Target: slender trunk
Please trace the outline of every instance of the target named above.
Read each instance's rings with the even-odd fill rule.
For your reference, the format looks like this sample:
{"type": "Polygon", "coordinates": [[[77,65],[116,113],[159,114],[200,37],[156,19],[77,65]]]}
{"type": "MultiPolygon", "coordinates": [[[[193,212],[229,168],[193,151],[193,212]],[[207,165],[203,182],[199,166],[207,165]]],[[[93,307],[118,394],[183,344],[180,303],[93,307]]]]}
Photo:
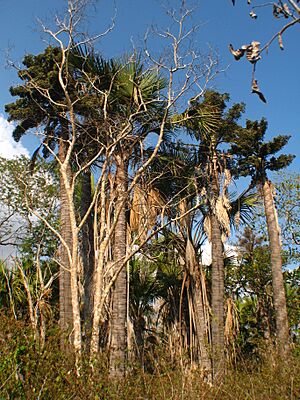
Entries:
{"type": "Polygon", "coordinates": [[[212,212],[211,217],[211,231],[212,253],[212,305],[211,303],[212,312],[211,326],[212,340],[213,376],[213,380],[217,380],[222,377],[225,368],[224,355],[224,269],[223,246],[221,238],[221,231],[219,222],[216,215],[212,212]]]}
{"type": "Polygon", "coordinates": [[[107,247],[109,238],[108,233],[110,229],[108,226],[106,218],[106,210],[105,206],[106,200],[105,192],[106,184],[106,173],[102,178],[100,196],[100,217],[98,222],[97,216],[98,200],[95,204],[94,213],[94,234],[96,237],[94,241],[95,253],[95,269],[93,283],[93,305],[92,328],[90,351],[90,356],[91,358],[99,352],[99,325],[102,313],[103,305],[105,301],[105,296],[103,284],[103,277],[105,262],[105,254],[107,247]],[[97,231],[98,225],[100,227],[99,234],[97,231]],[[106,228],[108,232],[105,232],[106,228]]]}
{"type": "MultiPolygon", "coordinates": [[[[83,269],[84,303],[83,316],[85,327],[85,332],[87,348],[89,347],[92,323],[93,297],[93,292],[92,288],[93,286],[94,264],[95,260],[94,255],[94,243],[93,220],[93,216],[91,212],[82,228],[82,243],[81,250],[83,269]]],[[[85,216],[92,201],[91,172],[89,170],[82,174],[81,206],[81,218],[85,216]]]]}
{"type": "MultiPolygon", "coordinates": [[[[120,271],[113,287],[113,301],[112,310],[111,333],[110,358],[110,372],[112,376],[119,377],[123,376],[125,372],[125,367],[127,340],[127,275],[126,264],[120,271]]],[[[115,211],[120,210],[115,228],[114,239],[114,249],[113,253],[115,265],[115,270],[119,270],[123,262],[126,255],[126,204],[125,200],[127,195],[127,186],[128,176],[127,165],[121,155],[116,157],[116,200],[115,211]]]]}
{"type": "Polygon", "coordinates": [[[280,234],[278,223],[276,210],[272,190],[271,183],[266,177],[262,185],[262,191],[264,200],[264,204],[269,240],[271,256],[272,280],[274,305],[275,311],[277,344],[280,353],[284,356],[289,352],[289,328],[285,293],[282,269],[280,234]]]}
{"type": "MultiPolygon", "coordinates": [[[[69,339],[76,353],[76,362],[78,362],[81,354],[81,325],[78,280],[78,233],[73,198],[73,194],[72,173],[70,164],[66,158],[69,149],[65,138],[61,136],[59,149],[60,167],[61,201],[61,234],[63,241],[61,244],[60,261],[60,267],[61,277],[60,285],[61,327],[65,330],[71,330],[72,334],[69,339]]],[[[70,349],[63,340],[62,345],[64,350],[70,349]]]]}
{"type": "MultiPolygon", "coordinates": [[[[60,271],[59,278],[59,296],[60,318],[60,326],[62,330],[66,332],[71,330],[73,325],[71,288],[71,268],[70,261],[66,247],[61,244],[59,252],[60,271]]],[[[68,199],[67,190],[62,174],[60,174],[60,233],[70,251],[71,251],[73,241],[70,217],[69,203],[68,199]]],[[[60,138],[59,145],[59,159],[62,164],[65,159],[68,147],[68,146],[64,138],[60,138]]],[[[69,182],[71,179],[71,169],[69,165],[66,172],[69,182]]]]}

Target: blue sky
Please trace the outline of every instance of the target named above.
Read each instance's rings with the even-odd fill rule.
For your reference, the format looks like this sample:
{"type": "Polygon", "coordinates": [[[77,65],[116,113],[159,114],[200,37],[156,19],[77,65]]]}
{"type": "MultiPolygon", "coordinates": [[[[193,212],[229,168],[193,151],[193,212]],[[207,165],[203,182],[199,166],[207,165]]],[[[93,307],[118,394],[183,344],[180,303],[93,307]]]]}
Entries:
{"type": "MultiPolygon", "coordinates": [[[[268,53],[264,53],[262,61],[258,63],[256,76],[267,99],[267,104],[262,103],[257,96],[250,93],[251,66],[246,60],[234,61],[228,50],[228,44],[232,43],[236,47],[257,40],[264,44],[279,28],[284,21],[273,18],[269,9],[257,8],[258,20],[252,20],[249,16],[250,9],[245,0],[237,0],[234,8],[230,0],[193,0],[192,4],[197,7],[192,15],[194,23],[199,24],[200,28],[193,43],[196,49],[205,49],[211,46],[218,52],[220,59],[220,68],[226,68],[226,72],[219,75],[212,85],[216,89],[222,92],[229,92],[233,102],[246,102],[245,118],[258,119],[264,116],[269,122],[268,137],[278,134],[291,134],[292,137],[286,151],[297,156],[289,170],[299,171],[300,161],[300,135],[298,131],[300,126],[299,100],[300,88],[300,58],[299,45],[300,25],[292,27],[284,36],[285,51],[281,51],[275,41],[268,53]]],[[[1,17],[0,32],[0,112],[5,118],[4,105],[10,101],[9,86],[19,83],[16,71],[5,66],[8,58],[20,63],[25,53],[38,54],[46,46],[37,18],[52,24],[54,14],[67,2],[63,0],[54,0],[50,1],[32,0],[21,1],[13,0],[7,2],[0,0],[0,13],[1,17]]],[[[133,42],[138,46],[147,28],[153,24],[163,27],[170,25],[160,0],[116,0],[117,13],[115,30],[97,45],[104,57],[115,57],[131,51],[133,42]]],[[[113,0],[98,0],[94,9],[90,10],[85,22],[91,32],[103,31],[109,24],[114,11],[113,0]]],[[[23,145],[32,153],[34,144],[31,137],[23,139],[23,145]]],[[[0,124],[0,145],[4,150],[4,132],[1,126],[7,126],[3,120],[0,124]]],[[[177,1],[168,1],[174,7],[177,1]]],[[[11,130],[6,132],[7,140],[11,130]]]]}

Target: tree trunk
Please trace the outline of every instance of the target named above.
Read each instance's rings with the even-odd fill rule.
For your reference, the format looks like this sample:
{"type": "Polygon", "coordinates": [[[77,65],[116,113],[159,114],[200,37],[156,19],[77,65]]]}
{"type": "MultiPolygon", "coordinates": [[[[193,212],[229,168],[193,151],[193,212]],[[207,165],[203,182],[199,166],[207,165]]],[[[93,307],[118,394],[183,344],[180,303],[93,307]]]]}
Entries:
{"type": "MultiPolygon", "coordinates": [[[[71,285],[71,267],[67,249],[62,243],[59,252],[60,271],[59,278],[59,297],[60,319],[60,326],[62,330],[66,332],[71,330],[73,326],[72,306],[71,285]]],[[[67,191],[62,174],[60,174],[60,233],[66,244],[70,252],[72,251],[72,245],[73,241],[70,217],[69,205],[67,191]]],[[[62,138],[59,139],[59,152],[58,154],[60,162],[63,163],[65,159],[68,147],[66,141],[62,138]]],[[[67,176],[70,182],[72,174],[70,166],[67,167],[67,176]]],[[[64,347],[63,342],[62,345],[64,347]]]]}
{"type": "Polygon", "coordinates": [[[271,257],[272,278],[274,306],[275,310],[276,328],[276,334],[278,349],[282,356],[286,356],[289,351],[289,328],[284,285],[282,270],[281,245],[280,240],[280,234],[277,217],[277,214],[273,197],[271,183],[266,177],[262,185],[262,189],[264,201],[264,205],[268,232],[271,257]]]}
{"type": "Polygon", "coordinates": [[[188,239],[186,249],[186,266],[191,278],[191,288],[195,320],[195,332],[197,339],[199,348],[198,350],[200,365],[206,372],[208,380],[210,381],[212,367],[208,349],[208,322],[206,316],[209,313],[204,309],[207,305],[204,301],[205,296],[202,279],[200,267],[196,259],[196,253],[190,239],[188,239]]]}
{"type": "Polygon", "coordinates": [[[212,340],[213,375],[213,381],[217,380],[222,377],[225,368],[224,351],[224,268],[223,245],[221,237],[221,230],[217,216],[213,213],[211,213],[211,232],[212,254],[212,302],[211,306],[212,310],[211,326],[212,340]]]}
{"type": "Polygon", "coordinates": [[[116,157],[116,175],[115,179],[116,191],[116,197],[115,212],[120,211],[118,216],[114,234],[114,245],[113,254],[115,265],[115,272],[119,271],[117,278],[114,284],[113,291],[112,317],[111,326],[110,361],[110,372],[113,377],[122,377],[125,372],[125,366],[127,342],[127,275],[126,264],[121,269],[126,253],[126,235],[127,231],[126,224],[126,204],[128,177],[127,164],[121,154],[116,157]]]}
{"type": "MultiPolygon", "coordinates": [[[[74,187],[72,179],[72,173],[69,160],[70,156],[68,146],[65,147],[66,142],[61,137],[60,146],[60,150],[65,150],[60,155],[64,161],[60,165],[61,188],[63,189],[63,196],[61,199],[61,208],[62,224],[61,231],[62,241],[61,246],[63,254],[65,258],[61,260],[61,266],[64,270],[64,282],[63,293],[59,294],[61,299],[63,297],[62,301],[67,299],[68,303],[65,303],[64,315],[67,320],[68,324],[64,329],[72,329],[70,339],[76,354],[76,365],[80,359],[82,345],[80,307],[79,299],[78,276],[78,260],[78,232],[76,219],[76,215],[73,198],[74,191],[74,187]],[[68,227],[68,231],[64,230],[68,227]],[[69,322],[72,321],[72,326],[69,322]]],[[[67,345],[63,344],[64,349],[68,349],[67,345]]]]}
{"type": "MultiPolygon", "coordinates": [[[[83,269],[84,303],[83,316],[85,327],[85,333],[87,349],[89,348],[90,339],[92,323],[93,301],[93,286],[94,264],[95,260],[94,255],[94,243],[93,220],[92,212],[91,214],[90,212],[82,229],[82,243],[81,250],[83,269]]],[[[86,214],[92,201],[91,173],[89,169],[88,171],[84,172],[82,176],[81,205],[81,217],[83,218],[86,214]]]]}

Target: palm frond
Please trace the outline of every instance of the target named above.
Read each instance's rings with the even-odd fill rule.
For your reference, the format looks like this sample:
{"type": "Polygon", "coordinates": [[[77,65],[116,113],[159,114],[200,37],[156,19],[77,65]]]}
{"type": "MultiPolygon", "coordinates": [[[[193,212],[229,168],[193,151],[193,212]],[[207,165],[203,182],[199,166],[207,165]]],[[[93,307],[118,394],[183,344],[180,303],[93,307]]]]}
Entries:
{"type": "Polygon", "coordinates": [[[230,196],[231,211],[230,216],[230,222],[232,227],[238,228],[240,223],[244,224],[248,224],[251,222],[254,208],[258,206],[260,202],[259,198],[257,193],[247,189],[240,194],[237,198],[234,192],[230,196]]]}

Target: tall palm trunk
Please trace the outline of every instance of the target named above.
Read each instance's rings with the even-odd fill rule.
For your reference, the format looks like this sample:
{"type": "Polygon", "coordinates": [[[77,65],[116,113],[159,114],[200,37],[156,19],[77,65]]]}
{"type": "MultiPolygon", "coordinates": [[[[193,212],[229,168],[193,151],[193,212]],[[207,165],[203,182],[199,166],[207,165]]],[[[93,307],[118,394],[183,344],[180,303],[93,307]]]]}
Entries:
{"type": "MultiPolygon", "coordinates": [[[[94,243],[93,220],[92,212],[91,214],[90,212],[82,229],[82,243],[81,250],[83,269],[84,303],[83,316],[85,327],[85,332],[87,348],[89,347],[92,323],[93,297],[93,286],[94,264],[95,260],[94,255],[94,243]]],[[[82,178],[81,203],[81,217],[83,218],[86,214],[92,201],[91,171],[89,169],[83,173],[82,178]]]]}
{"type": "Polygon", "coordinates": [[[212,302],[211,306],[212,310],[211,328],[212,338],[213,375],[213,379],[216,380],[223,375],[225,365],[224,364],[224,269],[223,246],[221,235],[221,228],[217,217],[212,211],[211,216],[211,232],[212,254],[212,302]]]}
{"type": "Polygon", "coordinates": [[[264,204],[269,240],[271,256],[272,280],[274,305],[275,311],[277,344],[280,352],[284,357],[289,351],[289,330],[286,300],[283,278],[282,269],[280,234],[279,230],[276,210],[272,192],[271,182],[266,177],[262,184],[262,191],[264,200],[264,204]]]}
{"type": "Polygon", "coordinates": [[[126,265],[121,268],[126,254],[126,203],[128,179],[128,166],[122,155],[116,155],[116,174],[115,178],[116,188],[116,201],[115,210],[119,213],[115,227],[114,240],[114,247],[113,254],[115,265],[115,271],[120,271],[114,285],[113,292],[112,318],[111,325],[110,363],[110,372],[112,376],[119,377],[123,376],[125,371],[125,367],[127,340],[127,276],[126,265]]]}
{"type": "MultiPolygon", "coordinates": [[[[60,267],[59,282],[59,297],[60,319],[60,326],[63,331],[71,330],[73,325],[72,305],[71,286],[71,267],[67,249],[63,244],[61,244],[59,254],[60,267]]],[[[60,233],[65,242],[65,243],[71,253],[73,240],[70,217],[68,196],[67,193],[67,189],[61,173],[60,176],[60,233]]],[[[59,141],[59,150],[58,154],[60,162],[63,163],[67,154],[68,146],[65,138],[61,137],[59,141]]],[[[66,172],[70,182],[72,173],[69,165],[66,172]]]]}

